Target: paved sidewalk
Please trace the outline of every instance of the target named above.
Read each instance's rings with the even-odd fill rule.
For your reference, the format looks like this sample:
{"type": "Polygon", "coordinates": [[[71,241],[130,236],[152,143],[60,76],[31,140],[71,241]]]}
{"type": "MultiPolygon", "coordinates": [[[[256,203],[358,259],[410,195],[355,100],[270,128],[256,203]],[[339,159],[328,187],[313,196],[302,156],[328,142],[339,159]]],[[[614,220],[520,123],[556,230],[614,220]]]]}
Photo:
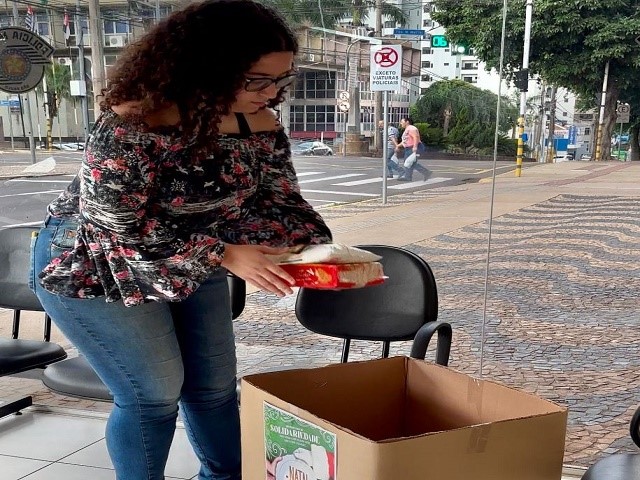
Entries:
{"type": "MultiPolygon", "coordinates": [[[[585,467],[603,455],[619,451],[635,451],[628,434],[628,421],[640,401],[639,313],[640,309],[640,163],[596,162],[575,162],[528,165],[519,179],[508,173],[496,178],[486,318],[483,328],[484,294],[491,192],[495,185],[490,181],[391,196],[386,206],[377,199],[321,209],[338,242],[350,244],[379,243],[405,246],[425,257],[433,269],[439,286],[439,319],[451,322],[455,331],[450,367],[472,374],[486,377],[536,394],[570,407],[565,464],[585,467]]],[[[283,365],[310,366],[339,361],[340,343],[308,332],[294,319],[294,296],[281,299],[252,289],[243,315],[235,322],[241,375],[283,365]]],[[[0,397],[17,390],[35,393],[37,404],[107,411],[108,405],[61,397],[48,393],[37,380],[0,378],[0,397]]],[[[353,359],[377,356],[380,346],[356,341],[352,348],[353,359]]],[[[392,353],[408,354],[407,344],[392,346],[392,353]]],[[[0,322],[0,335],[6,335],[8,322],[0,322]]]]}

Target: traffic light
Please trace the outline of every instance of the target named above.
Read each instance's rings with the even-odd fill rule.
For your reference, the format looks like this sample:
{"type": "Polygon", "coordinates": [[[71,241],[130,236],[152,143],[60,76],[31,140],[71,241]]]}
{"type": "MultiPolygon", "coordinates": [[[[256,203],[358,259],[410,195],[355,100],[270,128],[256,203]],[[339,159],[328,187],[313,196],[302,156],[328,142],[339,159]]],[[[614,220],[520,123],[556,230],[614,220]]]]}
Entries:
{"type": "Polygon", "coordinates": [[[458,54],[464,55],[469,54],[470,48],[468,44],[466,43],[460,43],[455,46],[455,48],[454,52],[458,54]]]}
{"type": "Polygon", "coordinates": [[[514,81],[515,87],[522,92],[528,92],[528,86],[529,74],[528,69],[523,69],[514,73],[514,81]]]}

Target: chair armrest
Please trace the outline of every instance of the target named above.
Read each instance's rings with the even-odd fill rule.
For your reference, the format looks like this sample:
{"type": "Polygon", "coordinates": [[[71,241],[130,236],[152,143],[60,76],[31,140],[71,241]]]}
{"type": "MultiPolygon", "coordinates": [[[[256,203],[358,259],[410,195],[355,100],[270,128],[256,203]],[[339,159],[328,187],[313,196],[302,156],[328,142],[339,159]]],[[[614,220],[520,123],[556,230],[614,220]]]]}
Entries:
{"type": "Polygon", "coordinates": [[[638,407],[634,414],[630,423],[630,434],[632,439],[636,446],[640,447],[640,407],[638,407]]]}
{"type": "Polygon", "coordinates": [[[450,352],[452,340],[452,328],[450,324],[446,322],[437,321],[433,321],[427,323],[420,328],[414,339],[410,355],[411,357],[424,360],[431,339],[434,333],[438,332],[437,342],[436,359],[436,363],[444,366],[448,366],[450,352]]]}

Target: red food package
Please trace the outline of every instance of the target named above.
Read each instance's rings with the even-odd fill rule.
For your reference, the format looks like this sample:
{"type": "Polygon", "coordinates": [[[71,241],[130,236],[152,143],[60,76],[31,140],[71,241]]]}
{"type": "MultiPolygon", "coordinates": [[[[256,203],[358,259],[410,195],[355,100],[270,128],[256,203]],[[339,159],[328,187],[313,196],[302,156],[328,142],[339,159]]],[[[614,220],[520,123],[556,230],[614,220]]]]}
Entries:
{"type": "Polygon", "coordinates": [[[310,288],[327,289],[359,288],[383,283],[385,278],[382,265],[378,262],[366,262],[364,263],[349,263],[339,264],[325,263],[303,264],[281,264],[280,267],[292,276],[296,280],[294,286],[310,288]]]}

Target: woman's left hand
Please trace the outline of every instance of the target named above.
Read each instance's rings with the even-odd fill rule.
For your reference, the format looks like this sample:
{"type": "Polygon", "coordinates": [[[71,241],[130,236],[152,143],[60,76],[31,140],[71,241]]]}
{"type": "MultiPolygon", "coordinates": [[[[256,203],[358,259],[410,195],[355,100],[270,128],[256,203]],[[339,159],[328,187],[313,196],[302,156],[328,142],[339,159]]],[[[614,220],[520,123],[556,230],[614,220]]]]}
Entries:
{"type": "Polygon", "coordinates": [[[283,296],[294,293],[291,287],[294,283],[294,278],[267,257],[266,255],[276,255],[286,253],[291,249],[287,247],[279,248],[256,245],[240,245],[226,244],[224,257],[221,265],[239,277],[259,288],[273,293],[279,296],[283,296]]]}

